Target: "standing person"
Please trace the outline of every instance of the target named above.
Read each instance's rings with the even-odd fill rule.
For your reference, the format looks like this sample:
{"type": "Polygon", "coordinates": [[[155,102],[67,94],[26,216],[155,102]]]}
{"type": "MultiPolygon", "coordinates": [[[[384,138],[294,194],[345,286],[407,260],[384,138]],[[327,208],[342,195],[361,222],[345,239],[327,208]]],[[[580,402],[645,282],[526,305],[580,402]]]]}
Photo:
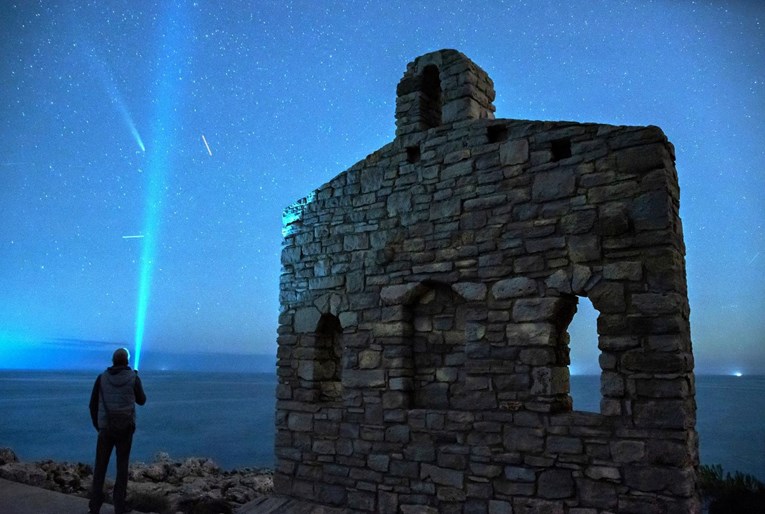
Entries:
{"type": "Polygon", "coordinates": [[[104,500],[103,487],[106,473],[112,451],[116,446],[116,455],[117,471],[113,494],[114,508],[115,514],[126,513],[125,500],[127,487],[129,458],[135,426],[135,404],[144,405],[146,398],[137,370],[132,370],[128,365],[130,355],[126,348],[119,348],[113,354],[111,367],[98,376],[92,390],[89,406],[92,422],[98,433],[95,464],[89,509],[91,514],[98,514],[104,500]]]}

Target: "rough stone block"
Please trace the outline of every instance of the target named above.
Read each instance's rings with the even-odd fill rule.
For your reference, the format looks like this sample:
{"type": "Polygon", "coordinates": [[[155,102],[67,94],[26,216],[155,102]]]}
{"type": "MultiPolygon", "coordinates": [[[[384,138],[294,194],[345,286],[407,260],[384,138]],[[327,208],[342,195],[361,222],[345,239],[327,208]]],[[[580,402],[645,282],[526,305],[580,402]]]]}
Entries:
{"type": "Polygon", "coordinates": [[[516,482],[534,482],[536,479],[536,473],[533,469],[528,467],[512,466],[506,466],[504,469],[504,477],[508,480],[516,482]]]}
{"type": "Polygon", "coordinates": [[[321,314],[315,307],[307,307],[296,310],[293,324],[293,328],[296,333],[307,333],[316,331],[321,314]]]}
{"type": "Polygon", "coordinates": [[[411,211],[413,204],[412,193],[408,191],[404,191],[402,192],[395,192],[388,196],[386,203],[386,207],[389,217],[391,217],[411,211]]]}
{"type": "Polygon", "coordinates": [[[607,466],[591,466],[585,469],[585,476],[594,480],[605,480],[615,482],[619,482],[621,478],[619,468],[607,466]]]}
{"type": "Polygon", "coordinates": [[[508,451],[516,451],[534,453],[540,453],[544,445],[544,433],[541,428],[511,427],[510,426],[505,428],[503,436],[503,444],[508,451]]]}
{"type": "Polygon", "coordinates": [[[588,296],[592,302],[594,307],[601,313],[606,314],[617,313],[621,313],[625,312],[627,307],[625,297],[624,285],[619,282],[615,282],[601,281],[591,289],[588,296]]]}
{"type": "Polygon", "coordinates": [[[561,218],[561,226],[565,234],[578,234],[590,232],[594,226],[597,218],[597,213],[596,209],[590,208],[588,209],[578,210],[566,215],[561,218]]]}
{"type": "Polygon", "coordinates": [[[445,218],[455,217],[460,215],[461,209],[461,201],[458,199],[449,199],[442,201],[433,203],[430,207],[430,220],[439,220],[445,218]]]}
{"type": "Polygon", "coordinates": [[[630,215],[634,223],[636,230],[656,230],[666,228],[670,222],[672,209],[671,204],[671,199],[667,191],[653,191],[644,194],[636,198],[632,204],[630,215]]]}
{"type": "Polygon", "coordinates": [[[564,249],[566,246],[566,238],[562,236],[558,236],[554,237],[528,239],[525,244],[526,250],[530,253],[546,252],[546,251],[558,249],[564,249]]]}
{"type": "Polygon", "coordinates": [[[571,289],[573,293],[581,295],[586,293],[586,287],[592,275],[592,273],[589,267],[581,265],[574,265],[573,267],[571,283],[571,289]]]}
{"type": "Polygon", "coordinates": [[[542,255],[533,255],[525,257],[519,257],[513,261],[513,269],[516,274],[525,274],[527,273],[541,271],[545,269],[545,261],[542,255]]]}
{"type": "Polygon", "coordinates": [[[569,197],[575,192],[575,181],[576,179],[573,170],[567,169],[558,171],[539,173],[535,175],[532,190],[532,199],[537,202],[544,202],[556,199],[569,197]]]}
{"type": "Polygon", "coordinates": [[[553,325],[549,323],[515,323],[507,325],[506,332],[507,341],[509,345],[520,346],[534,346],[538,345],[545,346],[555,344],[555,331],[553,325]]]}
{"type": "Polygon", "coordinates": [[[529,152],[528,141],[524,139],[515,140],[509,141],[501,145],[499,151],[501,165],[512,165],[525,163],[529,157],[529,152]]]}
{"type": "Polygon", "coordinates": [[[358,365],[360,369],[373,369],[377,368],[380,364],[381,360],[381,352],[377,350],[364,350],[359,353],[358,365]]]}
{"type": "Polygon", "coordinates": [[[569,371],[567,367],[559,366],[550,366],[548,367],[538,367],[533,369],[532,374],[532,382],[531,393],[535,395],[556,395],[568,392],[569,388],[569,371]]]}
{"type": "Polygon", "coordinates": [[[344,370],[342,378],[343,385],[346,387],[355,388],[370,388],[383,387],[385,384],[385,374],[384,370],[344,370]]]}
{"type": "Polygon", "coordinates": [[[515,277],[509,279],[501,280],[495,283],[491,290],[494,298],[500,300],[533,295],[537,293],[537,282],[533,279],[522,277],[515,277]]]}
{"type": "Polygon", "coordinates": [[[616,485],[607,482],[594,480],[586,478],[580,478],[576,480],[576,485],[580,500],[580,507],[593,507],[614,512],[618,512],[618,501],[616,485]]]}
{"type": "Polygon", "coordinates": [[[630,217],[626,205],[622,203],[605,204],[599,208],[600,212],[598,230],[599,234],[606,236],[616,236],[621,235],[629,231],[630,227],[630,217]]]}
{"type": "Polygon", "coordinates": [[[642,262],[626,261],[624,262],[611,263],[603,266],[603,277],[608,280],[622,280],[639,281],[642,277],[642,262]]]}
{"type": "Polygon", "coordinates": [[[595,235],[574,235],[568,237],[568,253],[572,262],[577,263],[592,261],[598,261],[601,257],[601,247],[599,237],[595,235]]]}
{"type": "Polygon", "coordinates": [[[454,179],[460,177],[471,174],[473,171],[473,160],[464,160],[451,165],[444,168],[441,172],[441,180],[447,180],[454,179]]]}
{"type": "Polygon", "coordinates": [[[288,423],[287,423],[289,430],[297,432],[309,432],[313,430],[313,415],[308,413],[303,413],[293,412],[288,415],[288,423]]]}
{"type": "Polygon", "coordinates": [[[470,282],[460,282],[451,285],[452,289],[466,300],[471,301],[480,301],[485,300],[487,292],[487,284],[470,282]]]}
{"type": "Polygon", "coordinates": [[[462,488],[464,484],[464,472],[462,471],[444,468],[425,463],[421,465],[420,479],[424,480],[428,480],[428,479],[437,484],[458,488],[462,488]]]}
{"type": "Polygon", "coordinates": [[[662,294],[650,293],[632,294],[630,300],[632,306],[640,313],[648,315],[653,315],[670,314],[684,311],[686,303],[680,294],[672,293],[662,294]]]}
{"type": "Polygon", "coordinates": [[[545,284],[549,289],[554,289],[562,293],[572,293],[571,285],[571,281],[568,274],[565,270],[557,270],[545,280],[545,284]]]}
{"type": "Polygon", "coordinates": [[[375,507],[375,495],[373,492],[357,491],[349,491],[347,498],[347,506],[353,509],[357,509],[360,511],[372,511],[375,507]]]}
{"type": "MultiPolygon", "coordinates": [[[[494,480],[494,489],[497,494],[498,492],[499,497],[511,497],[530,496],[534,494],[535,490],[535,483],[516,482],[505,480],[494,480]]],[[[518,500],[516,497],[516,503],[518,500]]],[[[534,512],[532,509],[530,512],[534,512]]]]}
{"type": "Polygon", "coordinates": [[[410,430],[409,426],[405,425],[393,425],[395,426],[388,427],[385,431],[385,439],[387,442],[400,443],[405,443],[409,442],[410,438],[410,430]]]}
{"type": "Polygon", "coordinates": [[[610,451],[615,463],[628,463],[640,461],[645,454],[645,442],[634,440],[618,440],[610,442],[610,451]]]}
{"type": "Polygon", "coordinates": [[[560,300],[556,298],[525,298],[515,301],[513,306],[512,315],[513,321],[522,323],[527,322],[551,320],[555,318],[559,308],[560,300]]]}
{"type": "Polygon", "coordinates": [[[498,500],[489,500],[489,514],[513,514],[512,504],[508,501],[498,500]]]}
{"type": "Polygon", "coordinates": [[[367,464],[369,468],[375,471],[383,472],[387,472],[389,468],[390,462],[390,456],[381,454],[372,454],[367,457],[367,464]]]}
{"type": "Polygon", "coordinates": [[[624,477],[624,481],[627,486],[635,490],[646,492],[657,492],[666,490],[678,495],[688,497],[693,493],[692,485],[694,480],[690,476],[693,472],[691,468],[686,469],[666,468],[654,466],[630,466],[625,468],[624,477]]]}
{"type": "Polygon", "coordinates": [[[477,462],[470,462],[470,470],[471,474],[480,477],[493,478],[499,476],[503,473],[503,469],[500,465],[492,464],[484,464],[477,462]]]}
{"type": "Polygon", "coordinates": [[[573,495],[574,491],[574,482],[571,471],[563,469],[552,469],[541,472],[537,484],[537,494],[541,497],[547,499],[556,499],[567,498],[573,495]]]}
{"type": "Polygon", "coordinates": [[[635,424],[644,427],[651,427],[673,429],[686,429],[692,427],[695,421],[695,412],[692,406],[687,401],[675,400],[654,400],[650,401],[636,401],[633,408],[635,424]]]}
{"type": "Polygon", "coordinates": [[[389,305],[394,305],[408,303],[412,300],[419,291],[423,290],[422,286],[415,283],[409,283],[407,284],[387,286],[381,288],[380,297],[384,304],[389,305]]]}
{"type": "Polygon", "coordinates": [[[407,505],[403,504],[399,506],[402,514],[439,514],[438,509],[424,505],[407,505]]]}
{"type": "Polygon", "coordinates": [[[573,437],[551,435],[547,437],[546,450],[549,453],[583,454],[583,445],[581,439],[573,437]]]}

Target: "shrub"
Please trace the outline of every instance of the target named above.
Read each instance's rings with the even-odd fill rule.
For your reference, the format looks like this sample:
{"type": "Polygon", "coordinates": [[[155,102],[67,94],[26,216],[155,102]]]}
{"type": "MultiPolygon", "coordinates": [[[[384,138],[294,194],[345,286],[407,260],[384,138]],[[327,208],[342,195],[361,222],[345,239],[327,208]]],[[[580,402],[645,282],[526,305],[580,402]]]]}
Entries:
{"type": "Polygon", "coordinates": [[[699,481],[702,492],[710,501],[709,508],[709,514],[737,513],[742,514],[758,514],[762,512],[762,506],[765,502],[765,485],[753,476],[736,471],[734,474],[724,473],[721,465],[701,465],[699,472],[699,481]]]}

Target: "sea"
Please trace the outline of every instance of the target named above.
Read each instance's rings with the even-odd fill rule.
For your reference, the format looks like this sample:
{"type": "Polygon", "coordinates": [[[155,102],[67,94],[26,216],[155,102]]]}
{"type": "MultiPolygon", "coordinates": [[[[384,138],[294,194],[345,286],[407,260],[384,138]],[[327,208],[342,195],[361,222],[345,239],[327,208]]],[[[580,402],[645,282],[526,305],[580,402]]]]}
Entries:
{"type": "MultiPolygon", "coordinates": [[[[223,469],[246,468],[273,468],[273,455],[276,375],[271,373],[140,372],[148,400],[137,412],[138,420],[131,461],[152,462],[158,452],[167,452],[173,460],[189,457],[210,457],[223,469]]],[[[52,460],[91,463],[94,458],[96,432],[91,423],[88,404],[96,372],[0,371],[0,447],[11,447],[22,461],[52,460]]],[[[765,482],[765,376],[715,376],[701,375],[696,377],[697,395],[697,429],[700,439],[701,464],[720,464],[725,471],[748,473],[765,482]]],[[[571,393],[576,410],[599,412],[599,376],[571,376],[571,393]]]]}

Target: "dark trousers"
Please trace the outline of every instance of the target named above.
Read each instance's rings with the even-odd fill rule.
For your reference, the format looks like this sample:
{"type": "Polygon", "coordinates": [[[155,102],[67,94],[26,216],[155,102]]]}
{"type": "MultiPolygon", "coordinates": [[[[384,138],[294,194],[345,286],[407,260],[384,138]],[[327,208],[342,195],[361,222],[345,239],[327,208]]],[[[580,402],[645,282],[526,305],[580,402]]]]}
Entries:
{"type": "Polygon", "coordinates": [[[89,508],[91,513],[98,513],[104,501],[103,487],[112,449],[116,448],[116,461],[117,473],[113,492],[114,510],[116,514],[121,514],[125,512],[125,500],[127,487],[129,458],[133,437],[132,433],[118,438],[111,435],[108,430],[100,429],[98,435],[95,465],[89,508]]]}

